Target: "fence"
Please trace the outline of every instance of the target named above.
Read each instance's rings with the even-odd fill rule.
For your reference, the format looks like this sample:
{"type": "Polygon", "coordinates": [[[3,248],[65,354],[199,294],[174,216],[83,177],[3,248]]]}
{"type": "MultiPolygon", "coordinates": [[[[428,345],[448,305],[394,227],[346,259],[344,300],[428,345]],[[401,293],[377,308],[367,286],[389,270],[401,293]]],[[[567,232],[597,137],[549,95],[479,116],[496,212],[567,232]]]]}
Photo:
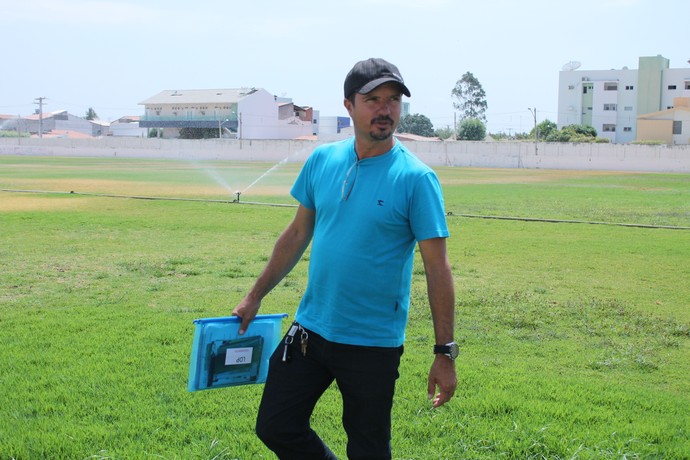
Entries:
{"type": "MultiPolygon", "coordinates": [[[[405,141],[405,145],[423,161],[432,166],[598,170],[690,173],[690,146],[607,144],[534,143],[524,142],[465,142],[461,141],[435,142],[405,141]]],[[[15,155],[124,157],[237,161],[255,161],[276,162],[280,161],[303,162],[316,146],[326,141],[296,140],[243,140],[221,139],[192,140],[145,138],[108,138],[74,139],[0,138],[0,154],[15,155]]]]}

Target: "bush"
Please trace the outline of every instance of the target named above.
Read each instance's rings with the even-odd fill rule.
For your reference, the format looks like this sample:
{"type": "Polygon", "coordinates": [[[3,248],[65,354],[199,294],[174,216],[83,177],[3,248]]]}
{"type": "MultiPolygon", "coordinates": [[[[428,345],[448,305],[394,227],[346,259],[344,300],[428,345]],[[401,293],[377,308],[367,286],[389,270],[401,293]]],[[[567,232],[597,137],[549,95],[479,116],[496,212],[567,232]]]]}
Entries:
{"type": "Polygon", "coordinates": [[[439,128],[435,130],[434,135],[439,138],[442,139],[449,139],[454,137],[454,130],[448,126],[444,127],[446,128],[439,128]]]}
{"type": "Polygon", "coordinates": [[[434,132],[433,125],[430,119],[422,114],[413,114],[411,115],[407,115],[401,118],[398,128],[398,132],[403,133],[407,133],[427,137],[434,137],[434,132]]]}
{"type": "Polygon", "coordinates": [[[486,128],[484,124],[481,120],[474,118],[470,118],[464,120],[460,122],[458,129],[458,140],[481,141],[485,139],[486,135],[486,128]]]}
{"type": "Polygon", "coordinates": [[[570,142],[571,140],[571,133],[562,130],[560,131],[555,131],[549,134],[549,135],[545,140],[548,142],[570,142]]]}
{"type": "MultiPolygon", "coordinates": [[[[547,119],[538,124],[536,128],[539,134],[539,139],[548,139],[550,135],[558,131],[557,124],[547,119]]],[[[530,132],[529,137],[536,138],[535,127],[530,132]]]]}
{"type": "Polygon", "coordinates": [[[25,137],[29,137],[29,134],[27,133],[22,132],[21,134],[11,130],[0,130],[0,138],[8,138],[25,137]]]}
{"type": "Polygon", "coordinates": [[[658,140],[641,140],[637,141],[633,141],[632,144],[639,145],[661,145],[668,144],[664,141],[658,140]]]}

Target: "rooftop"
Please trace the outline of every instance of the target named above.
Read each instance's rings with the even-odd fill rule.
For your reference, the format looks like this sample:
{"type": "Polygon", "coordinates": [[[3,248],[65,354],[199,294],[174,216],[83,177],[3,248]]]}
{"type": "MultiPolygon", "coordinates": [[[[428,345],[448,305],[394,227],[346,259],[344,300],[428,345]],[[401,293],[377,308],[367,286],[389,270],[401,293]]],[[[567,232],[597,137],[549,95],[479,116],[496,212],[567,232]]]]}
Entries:
{"type": "Polygon", "coordinates": [[[182,90],[165,90],[139,103],[141,105],[170,104],[216,103],[234,103],[259,90],[256,88],[235,88],[233,89],[204,89],[182,90]]]}

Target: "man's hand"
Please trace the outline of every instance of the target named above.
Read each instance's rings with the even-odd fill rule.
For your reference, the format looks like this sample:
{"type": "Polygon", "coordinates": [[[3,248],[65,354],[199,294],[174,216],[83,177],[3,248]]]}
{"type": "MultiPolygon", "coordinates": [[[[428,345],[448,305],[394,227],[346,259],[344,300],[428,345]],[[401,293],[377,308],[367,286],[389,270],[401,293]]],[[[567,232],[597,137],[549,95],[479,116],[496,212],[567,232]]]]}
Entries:
{"type": "Polygon", "coordinates": [[[246,331],[250,323],[256,316],[261,305],[261,301],[253,301],[247,296],[238,304],[232,312],[232,315],[240,317],[242,321],[238,331],[239,335],[243,335],[246,331]]]}
{"type": "Polygon", "coordinates": [[[432,401],[433,407],[439,407],[446,403],[453,397],[457,384],[457,377],[454,362],[444,355],[437,354],[429,372],[428,387],[428,399],[432,401]],[[435,393],[438,386],[438,394],[435,393]]]}

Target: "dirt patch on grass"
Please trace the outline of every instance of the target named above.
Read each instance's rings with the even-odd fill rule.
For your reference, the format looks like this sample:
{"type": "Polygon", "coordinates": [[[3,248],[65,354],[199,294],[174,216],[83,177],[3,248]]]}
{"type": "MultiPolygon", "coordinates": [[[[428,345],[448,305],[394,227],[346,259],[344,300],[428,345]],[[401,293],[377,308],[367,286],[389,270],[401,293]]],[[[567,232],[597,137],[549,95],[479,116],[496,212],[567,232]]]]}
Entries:
{"type": "MultiPolygon", "coordinates": [[[[128,181],[85,179],[44,179],[42,180],[16,180],[9,186],[1,187],[9,190],[34,192],[94,194],[133,196],[193,198],[234,199],[237,190],[227,188],[215,183],[210,183],[205,185],[195,184],[182,184],[128,181]]],[[[286,186],[269,184],[265,185],[256,184],[241,193],[248,195],[262,196],[273,195],[289,195],[290,188],[286,186]]]]}
{"type": "Polygon", "coordinates": [[[70,210],[83,208],[85,204],[84,200],[71,199],[67,196],[55,197],[27,194],[17,194],[4,192],[0,201],[0,212],[35,211],[41,211],[70,210]]]}
{"type": "MultiPolygon", "coordinates": [[[[43,184],[39,187],[6,189],[0,192],[0,212],[72,210],[89,208],[91,202],[89,194],[97,196],[169,198],[179,198],[221,200],[231,201],[236,199],[237,195],[217,186],[176,186],[156,184],[124,183],[113,186],[103,187],[103,181],[99,181],[100,185],[96,187],[86,181],[82,183],[69,182],[73,187],[61,187],[61,183],[43,184]]],[[[240,200],[245,201],[253,201],[268,196],[283,196],[289,201],[289,188],[281,186],[260,186],[256,185],[241,193],[240,200]]]]}

